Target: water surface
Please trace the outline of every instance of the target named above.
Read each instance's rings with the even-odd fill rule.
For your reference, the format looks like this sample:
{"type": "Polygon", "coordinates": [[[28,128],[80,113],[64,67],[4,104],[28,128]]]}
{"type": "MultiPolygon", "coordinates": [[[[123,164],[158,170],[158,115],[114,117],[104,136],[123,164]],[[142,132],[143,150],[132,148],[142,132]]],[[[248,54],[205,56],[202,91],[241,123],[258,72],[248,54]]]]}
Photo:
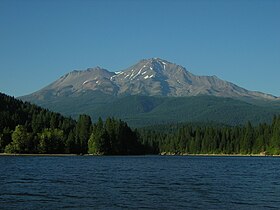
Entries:
{"type": "Polygon", "coordinates": [[[280,209],[280,158],[266,157],[202,157],[180,156],[144,156],[110,157],[77,156],[57,157],[22,156],[0,156],[0,209],[118,209],[239,209],[280,209]]]}

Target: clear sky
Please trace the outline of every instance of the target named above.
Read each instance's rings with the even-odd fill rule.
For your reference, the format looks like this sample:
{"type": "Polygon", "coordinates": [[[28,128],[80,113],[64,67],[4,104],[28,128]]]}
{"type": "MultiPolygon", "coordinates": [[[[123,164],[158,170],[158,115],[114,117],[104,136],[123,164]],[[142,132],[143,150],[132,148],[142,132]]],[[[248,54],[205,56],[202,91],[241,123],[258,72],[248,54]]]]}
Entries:
{"type": "Polygon", "coordinates": [[[144,58],[159,57],[186,67],[191,72],[198,75],[214,75],[250,90],[256,90],[280,96],[280,0],[275,0],[0,0],[0,91],[13,96],[19,96],[31,93],[42,88],[67,73],[75,69],[81,70],[90,67],[100,66],[111,71],[116,71],[124,69],[144,58]]]}

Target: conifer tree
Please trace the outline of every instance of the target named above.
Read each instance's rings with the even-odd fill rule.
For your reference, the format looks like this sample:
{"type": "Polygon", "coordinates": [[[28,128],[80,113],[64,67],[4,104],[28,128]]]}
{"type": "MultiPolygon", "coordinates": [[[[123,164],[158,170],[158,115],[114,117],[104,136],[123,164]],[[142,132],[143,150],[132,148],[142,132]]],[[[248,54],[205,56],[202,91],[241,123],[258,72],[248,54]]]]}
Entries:
{"type": "Polygon", "coordinates": [[[80,115],[77,123],[76,130],[76,139],[79,151],[84,154],[88,152],[88,141],[90,137],[91,133],[91,128],[92,124],[90,116],[86,115],[80,115]]]}

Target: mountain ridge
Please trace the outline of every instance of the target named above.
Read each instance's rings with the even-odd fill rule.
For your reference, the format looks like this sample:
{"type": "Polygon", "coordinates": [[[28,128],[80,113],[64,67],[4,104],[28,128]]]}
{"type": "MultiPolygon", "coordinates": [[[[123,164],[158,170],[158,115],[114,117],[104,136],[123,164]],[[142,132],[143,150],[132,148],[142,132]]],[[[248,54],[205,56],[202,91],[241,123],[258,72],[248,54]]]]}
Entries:
{"type": "Polygon", "coordinates": [[[247,90],[229,82],[220,79],[216,76],[197,76],[188,71],[182,66],[157,58],[145,59],[121,71],[116,72],[112,72],[100,67],[89,68],[85,70],[74,70],[62,76],[57,80],[40,90],[26,96],[20,97],[21,100],[28,101],[49,109],[75,118],[81,114],[88,114],[94,119],[112,117],[120,118],[126,121],[132,126],[138,127],[150,125],[187,122],[211,122],[232,125],[244,124],[248,121],[254,123],[269,122],[274,114],[280,114],[280,101],[277,97],[267,94],[259,92],[247,90]]]}
{"type": "Polygon", "coordinates": [[[31,94],[30,95],[38,99],[46,97],[67,96],[75,95],[85,91],[94,91],[98,90],[104,93],[116,96],[135,95],[158,96],[179,97],[203,95],[209,95],[221,97],[242,98],[248,98],[270,100],[279,99],[275,96],[257,91],[249,91],[232,83],[220,79],[216,76],[197,76],[188,71],[184,67],[159,58],[152,58],[148,59],[142,59],[137,63],[123,70],[116,72],[111,72],[106,69],[99,67],[89,68],[83,71],[79,71],[75,70],[62,76],[57,80],[42,89],[31,94]]]}

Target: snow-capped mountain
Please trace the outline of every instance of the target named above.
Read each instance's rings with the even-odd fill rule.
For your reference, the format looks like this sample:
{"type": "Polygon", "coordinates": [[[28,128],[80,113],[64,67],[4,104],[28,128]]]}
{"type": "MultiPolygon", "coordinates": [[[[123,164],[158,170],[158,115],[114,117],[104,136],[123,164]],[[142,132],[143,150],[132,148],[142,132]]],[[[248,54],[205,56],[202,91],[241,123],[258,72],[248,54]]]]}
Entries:
{"type": "Polygon", "coordinates": [[[119,88],[118,94],[140,95],[159,96],[176,96],[174,97],[183,96],[210,95],[228,97],[246,97],[272,99],[276,97],[258,92],[249,91],[245,89],[226,81],[224,81],[215,76],[197,76],[191,73],[181,66],[158,58],[142,60],[135,65],[113,76],[111,79],[119,88]]]}
{"type": "Polygon", "coordinates": [[[90,68],[84,71],[73,71],[65,75],[46,87],[28,96],[23,97],[23,99],[36,100],[40,99],[64,96],[77,96],[82,93],[89,91],[96,91],[115,96],[135,95],[154,96],[165,96],[176,97],[189,96],[206,95],[237,98],[268,99],[276,99],[276,97],[268,94],[253,91],[249,91],[234,84],[220,79],[215,76],[197,76],[191,73],[181,66],[159,58],[153,58],[151,59],[144,59],[132,66],[124,70],[116,72],[111,72],[100,67],[90,68]]]}

